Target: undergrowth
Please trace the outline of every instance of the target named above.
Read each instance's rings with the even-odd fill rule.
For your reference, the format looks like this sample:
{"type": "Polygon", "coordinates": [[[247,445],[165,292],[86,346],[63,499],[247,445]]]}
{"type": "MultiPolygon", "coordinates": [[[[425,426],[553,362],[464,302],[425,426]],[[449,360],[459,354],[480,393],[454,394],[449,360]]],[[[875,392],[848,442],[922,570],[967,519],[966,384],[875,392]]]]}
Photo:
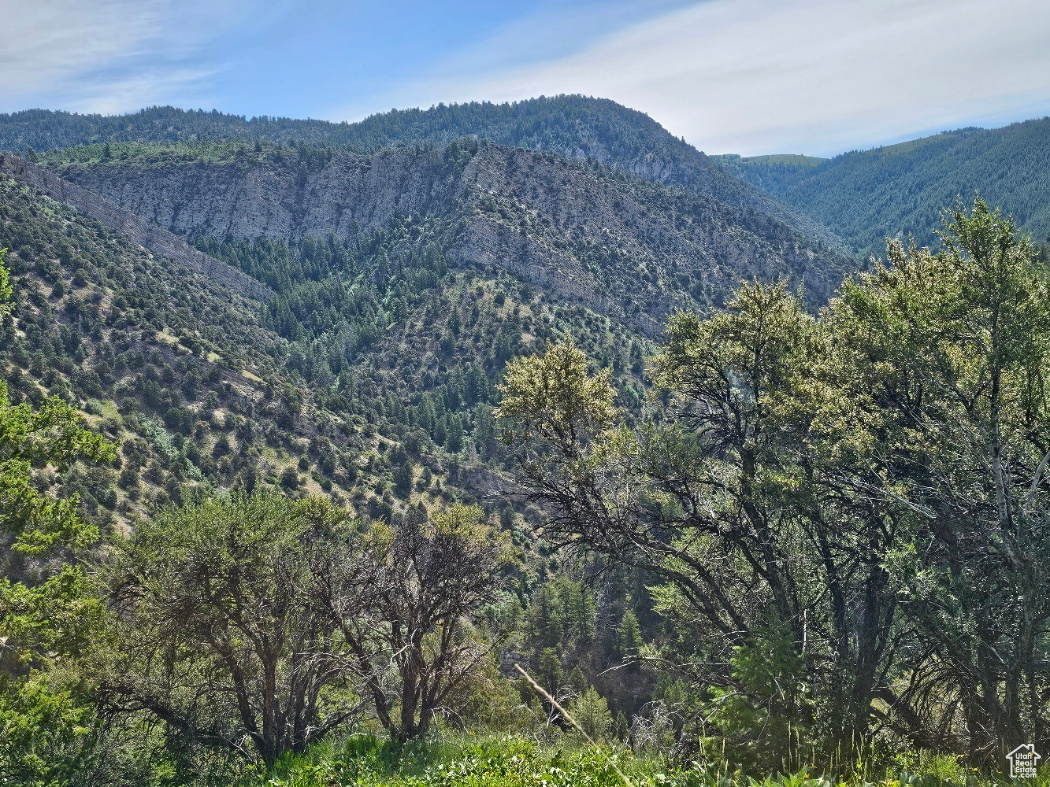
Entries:
{"type": "MultiPolygon", "coordinates": [[[[692,763],[676,765],[660,757],[639,757],[623,746],[591,748],[567,739],[555,745],[542,744],[525,737],[460,735],[401,745],[370,735],[354,735],[340,743],[323,743],[303,755],[287,757],[269,771],[244,774],[236,785],[240,787],[461,787],[621,787],[625,784],[612,765],[613,761],[635,787],[979,787],[1011,783],[1003,773],[988,774],[966,769],[951,757],[915,757],[906,768],[903,762],[897,771],[874,775],[861,766],[830,777],[813,767],[795,773],[758,776],[745,774],[722,763],[692,763]]],[[[1044,773],[1024,787],[1050,787],[1050,777],[1044,773]]]]}

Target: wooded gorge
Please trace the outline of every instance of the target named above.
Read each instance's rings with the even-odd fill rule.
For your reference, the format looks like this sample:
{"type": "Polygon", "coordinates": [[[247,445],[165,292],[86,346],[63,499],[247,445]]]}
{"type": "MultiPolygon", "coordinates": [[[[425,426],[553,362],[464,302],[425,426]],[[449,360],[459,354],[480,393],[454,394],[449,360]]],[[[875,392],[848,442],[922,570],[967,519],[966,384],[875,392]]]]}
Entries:
{"type": "Polygon", "coordinates": [[[1046,251],[980,197],[950,206],[934,249],[891,239],[883,261],[866,264],[844,253],[841,239],[755,190],[635,112],[572,98],[380,115],[356,127],[154,111],[123,120],[11,117],[54,150],[34,158],[102,203],[163,228],[265,287],[241,293],[6,174],[0,185],[0,639],[0,782],[16,784],[596,784],[727,785],[766,781],[964,785],[993,777],[1020,742],[1050,751],[1050,607],[1047,602],[1050,322],[1046,251]],[[518,664],[550,694],[535,693],[518,664]]]}

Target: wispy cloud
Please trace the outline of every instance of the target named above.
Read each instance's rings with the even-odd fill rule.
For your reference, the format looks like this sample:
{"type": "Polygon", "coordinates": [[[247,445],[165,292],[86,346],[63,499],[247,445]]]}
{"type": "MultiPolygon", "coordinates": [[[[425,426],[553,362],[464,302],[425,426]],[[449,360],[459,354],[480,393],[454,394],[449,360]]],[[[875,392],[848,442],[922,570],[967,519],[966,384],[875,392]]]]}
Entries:
{"type": "Polygon", "coordinates": [[[163,21],[163,3],[158,0],[108,0],[90,4],[73,0],[52,0],[48,2],[26,2],[22,0],[1,0],[0,15],[4,20],[3,44],[0,48],[0,61],[4,74],[1,90],[8,92],[28,92],[44,89],[87,68],[136,51],[149,39],[158,34],[163,21]]]}
{"type": "Polygon", "coordinates": [[[427,105],[436,101],[517,100],[540,94],[577,93],[608,97],[649,113],[669,129],[710,152],[799,152],[825,154],[974,122],[997,123],[1050,111],[1050,6],[1042,0],[868,0],[860,3],[835,0],[713,0],[620,29],[575,54],[534,65],[506,67],[494,56],[482,67],[404,85],[381,100],[380,105],[427,105]]]}
{"type": "Polygon", "coordinates": [[[69,90],[58,102],[61,107],[69,111],[109,115],[125,113],[161,103],[189,108],[210,108],[218,105],[218,100],[207,92],[206,84],[215,72],[207,69],[175,68],[115,74],[102,81],[94,80],[92,85],[95,89],[86,94],[77,89],[69,90]]]}
{"type": "Polygon", "coordinates": [[[340,120],[361,118],[370,113],[395,107],[424,106],[458,100],[459,88],[479,82],[496,75],[518,75],[572,57],[594,43],[618,31],[695,3],[697,0],[532,0],[516,4],[524,7],[507,14],[507,19],[449,51],[434,51],[425,37],[418,42],[420,51],[396,68],[380,70],[371,76],[369,89],[349,95],[332,96],[321,114],[327,118],[340,120]],[[413,78],[413,74],[427,74],[424,79],[413,78]],[[406,64],[413,72],[405,74],[406,64]]]}
{"type": "Polygon", "coordinates": [[[248,114],[280,114],[353,120],[383,109],[473,100],[519,100],[542,94],[575,93],[606,97],[642,111],[707,152],[829,154],[969,124],[994,125],[1050,112],[1050,5],[1044,0],[506,0],[495,3],[455,0],[105,0],[0,0],[0,112],[39,106],[111,113],[160,104],[223,109],[248,114]]]}
{"type": "Polygon", "coordinates": [[[0,84],[0,109],[18,109],[28,101],[77,110],[108,113],[130,111],[157,100],[158,96],[185,96],[194,92],[215,70],[194,62],[201,45],[243,14],[249,0],[98,0],[88,3],[77,0],[0,0],[0,16],[4,21],[3,41],[0,45],[0,67],[4,77],[0,84]]]}

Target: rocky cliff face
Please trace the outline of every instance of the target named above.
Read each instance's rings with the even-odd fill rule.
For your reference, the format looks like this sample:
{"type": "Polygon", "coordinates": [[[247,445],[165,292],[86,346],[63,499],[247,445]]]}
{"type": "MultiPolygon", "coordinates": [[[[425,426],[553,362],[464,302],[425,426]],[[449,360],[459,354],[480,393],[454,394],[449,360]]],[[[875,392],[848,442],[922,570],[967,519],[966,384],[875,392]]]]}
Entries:
{"type": "Polygon", "coordinates": [[[62,168],[60,174],[145,219],[178,234],[244,238],[296,239],[309,235],[324,237],[331,233],[344,240],[361,237],[385,225],[393,215],[440,212],[452,199],[456,182],[444,176],[447,168],[441,156],[432,152],[416,153],[406,150],[388,150],[374,156],[337,155],[322,166],[298,167],[294,153],[278,153],[258,158],[245,156],[217,162],[164,156],[62,168]]]}
{"type": "Polygon", "coordinates": [[[274,294],[270,288],[230,266],[203,253],[189,245],[185,240],[90,191],[9,153],[2,153],[0,157],[0,171],[8,174],[48,197],[72,206],[82,214],[96,220],[134,243],[142,246],[152,252],[242,295],[259,300],[267,300],[274,294]]]}
{"type": "Polygon", "coordinates": [[[348,241],[361,240],[400,216],[434,216],[445,228],[440,242],[462,266],[497,266],[564,299],[579,301],[654,334],[672,309],[720,306],[726,294],[743,279],[788,277],[805,285],[813,301],[825,300],[841,277],[845,261],[824,247],[810,243],[783,224],[760,213],[696,195],[575,164],[557,156],[484,143],[468,146],[454,144],[442,149],[398,148],[368,156],[343,153],[309,161],[283,147],[252,154],[246,147],[223,161],[166,152],[126,160],[63,165],[61,175],[148,221],[179,234],[242,238],[297,239],[331,234],[348,241]]]}
{"type": "Polygon", "coordinates": [[[650,181],[673,186],[732,205],[768,214],[803,234],[845,254],[849,251],[843,241],[817,222],[743,180],[727,168],[671,134],[650,117],[609,100],[575,96],[555,96],[504,104],[476,103],[390,111],[351,124],[266,117],[248,119],[216,112],[185,111],[167,107],[154,107],[132,115],[106,117],[35,110],[0,116],[0,150],[50,150],[103,142],[186,142],[210,140],[238,140],[250,143],[259,138],[284,144],[305,144],[368,153],[402,144],[444,147],[454,140],[474,138],[528,150],[550,152],[565,158],[602,164],[650,181]]]}

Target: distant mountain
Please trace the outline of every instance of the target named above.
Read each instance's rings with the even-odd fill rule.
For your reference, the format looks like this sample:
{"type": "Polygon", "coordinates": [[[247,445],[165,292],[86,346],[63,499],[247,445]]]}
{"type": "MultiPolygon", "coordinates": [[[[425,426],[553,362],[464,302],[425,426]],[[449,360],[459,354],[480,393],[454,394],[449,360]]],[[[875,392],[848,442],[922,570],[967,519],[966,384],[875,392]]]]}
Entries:
{"type": "Polygon", "coordinates": [[[886,237],[913,234],[920,245],[938,244],[934,231],[941,226],[941,211],[961,198],[964,204],[971,203],[975,192],[1014,217],[1021,230],[1042,243],[1050,232],[1050,117],[993,129],[965,129],[871,150],[847,153],[827,160],[785,156],[726,160],[727,168],[828,227],[861,253],[884,255],[886,237]]]}
{"type": "Polygon", "coordinates": [[[504,104],[476,103],[394,111],[375,115],[355,124],[267,117],[247,118],[219,113],[158,107],[123,116],[83,115],[37,109],[0,116],[0,150],[40,152],[82,145],[121,142],[265,141],[330,147],[368,153],[400,144],[443,146],[454,139],[472,137],[614,167],[654,182],[672,185],[736,206],[757,209],[832,247],[845,250],[843,243],[825,228],[744,181],[643,114],[607,100],[573,96],[557,96],[504,104]]]}
{"type": "Polygon", "coordinates": [[[743,179],[769,192],[773,192],[782,186],[785,181],[793,181],[825,163],[829,159],[793,154],[778,154],[748,157],[743,157],[733,154],[711,156],[729,170],[743,179]]]}

